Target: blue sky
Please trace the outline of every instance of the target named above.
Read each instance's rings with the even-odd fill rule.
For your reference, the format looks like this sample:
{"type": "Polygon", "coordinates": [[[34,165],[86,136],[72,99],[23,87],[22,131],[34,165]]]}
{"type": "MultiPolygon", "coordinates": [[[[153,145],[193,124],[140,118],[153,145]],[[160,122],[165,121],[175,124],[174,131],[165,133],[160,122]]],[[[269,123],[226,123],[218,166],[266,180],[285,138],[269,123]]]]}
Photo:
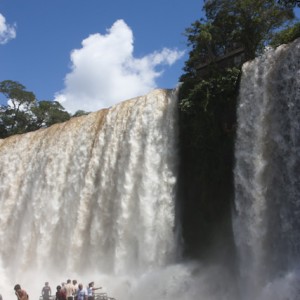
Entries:
{"type": "Polygon", "coordinates": [[[34,92],[38,100],[59,100],[68,111],[73,112],[79,109],[94,111],[149,92],[154,88],[175,88],[188,54],[186,39],[183,34],[185,29],[202,16],[203,0],[154,0],[150,1],[132,0],[25,0],[0,0],[0,81],[9,79],[20,82],[30,91],[34,92]]]}

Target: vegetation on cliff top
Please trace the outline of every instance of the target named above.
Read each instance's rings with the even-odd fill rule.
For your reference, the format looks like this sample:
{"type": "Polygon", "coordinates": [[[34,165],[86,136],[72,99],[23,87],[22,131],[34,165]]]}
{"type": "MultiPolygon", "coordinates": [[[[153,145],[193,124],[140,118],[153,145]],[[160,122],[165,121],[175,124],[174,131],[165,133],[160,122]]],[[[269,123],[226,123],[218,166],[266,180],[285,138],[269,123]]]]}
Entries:
{"type": "Polygon", "coordinates": [[[72,116],[69,114],[59,102],[46,100],[38,101],[34,93],[26,90],[25,86],[24,86],[18,82],[10,80],[6,80],[1,82],[0,83],[0,94],[4,95],[7,101],[7,105],[0,105],[0,138],[5,138],[16,134],[20,134],[36,130],[41,128],[45,128],[57,123],[60,123],[68,120],[72,117],[83,115],[88,113],[82,111],[78,111],[72,116]]]}
{"type": "MultiPolygon", "coordinates": [[[[185,254],[189,256],[203,257],[209,255],[216,247],[216,242],[226,238],[227,242],[231,237],[231,213],[233,194],[234,143],[236,123],[236,105],[242,64],[260,54],[268,44],[277,45],[281,42],[292,41],[299,33],[297,25],[293,26],[294,19],[293,8],[296,4],[291,1],[253,0],[207,0],[204,4],[204,10],[206,18],[195,21],[185,32],[190,49],[189,58],[185,63],[184,72],[180,79],[182,83],[179,95],[181,155],[180,179],[181,185],[181,192],[184,199],[181,203],[182,232],[185,243],[185,254]]],[[[233,245],[224,242],[222,251],[232,251],[233,245]]]]}

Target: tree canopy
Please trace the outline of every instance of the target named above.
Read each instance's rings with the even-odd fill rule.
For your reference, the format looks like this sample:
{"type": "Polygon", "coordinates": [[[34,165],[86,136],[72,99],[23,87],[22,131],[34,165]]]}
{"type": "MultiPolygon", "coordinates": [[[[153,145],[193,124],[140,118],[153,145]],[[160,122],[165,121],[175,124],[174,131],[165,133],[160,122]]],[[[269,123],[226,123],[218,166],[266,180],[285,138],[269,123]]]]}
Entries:
{"type": "Polygon", "coordinates": [[[266,45],[271,39],[276,30],[288,22],[294,19],[294,14],[291,6],[282,4],[273,0],[207,0],[204,4],[205,18],[195,21],[185,32],[188,44],[191,48],[189,59],[186,61],[184,69],[185,73],[181,78],[182,82],[188,77],[192,78],[198,74],[197,67],[202,63],[213,62],[218,58],[223,56],[237,48],[243,48],[244,52],[244,61],[252,59],[264,49],[266,45]]]}
{"type": "Polygon", "coordinates": [[[38,101],[33,92],[27,91],[25,87],[18,82],[10,80],[7,80],[0,82],[0,92],[7,98],[7,105],[0,105],[0,138],[4,138],[11,135],[23,133],[39,129],[39,128],[51,126],[56,123],[63,122],[71,118],[70,117],[69,113],[64,110],[60,103],[53,101],[38,101]]]}
{"type": "Polygon", "coordinates": [[[294,7],[300,7],[300,0],[278,0],[279,3],[285,5],[285,6],[294,7]]]}
{"type": "Polygon", "coordinates": [[[287,44],[300,37],[300,22],[296,23],[294,25],[276,33],[275,33],[270,42],[270,46],[274,47],[275,48],[283,44],[287,44]]]}
{"type": "Polygon", "coordinates": [[[282,26],[286,22],[294,18],[293,8],[277,2],[273,0],[206,0],[204,6],[208,22],[214,25],[222,35],[223,39],[231,43],[237,43],[241,45],[245,48],[246,59],[253,59],[257,53],[261,52],[265,45],[271,38],[274,31],[282,26]]]}

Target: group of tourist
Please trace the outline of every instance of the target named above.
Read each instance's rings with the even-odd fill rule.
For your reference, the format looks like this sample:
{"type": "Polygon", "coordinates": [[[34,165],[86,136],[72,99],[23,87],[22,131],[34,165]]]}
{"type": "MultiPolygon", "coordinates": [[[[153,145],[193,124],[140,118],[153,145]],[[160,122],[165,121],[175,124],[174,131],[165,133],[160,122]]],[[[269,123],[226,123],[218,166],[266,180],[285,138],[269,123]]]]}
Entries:
{"type": "MultiPolygon", "coordinates": [[[[82,283],[77,284],[77,280],[71,281],[69,278],[66,283],[61,284],[56,287],[55,300],[90,300],[94,299],[94,291],[102,288],[103,287],[94,288],[94,282],[90,282],[87,287],[88,288],[84,288],[82,283]]],[[[53,300],[54,298],[52,294],[51,288],[48,282],[45,282],[45,286],[43,287],[41,292],[43,300],[53,300]]],[[[16,296],[18,300],[28,300],[28,295],[26,291],[17,283],[14,288],[16,296]]]]}
{"type": "MultiPolygon", "coordinates": [[[[90,299],[88,300],[94,299],[94,291],[103,288],[101,287],[95,288],[94,286],[94,282],[90,282],[87,287],[88,288],[83,288],[83,284],[81,283],[77,284],[77,280],[73,280],[72,282],[68,279],[66,284],[62,282],[62,285],[58,285],[56,288],[56,296],[55,300],[85,300],[90,299]]],[[[46,291],[46,283],[45,286],[42,291],[43,300],[49,300],[51,295],[51,288],[50,291],[50,296],[46,291]]]]}

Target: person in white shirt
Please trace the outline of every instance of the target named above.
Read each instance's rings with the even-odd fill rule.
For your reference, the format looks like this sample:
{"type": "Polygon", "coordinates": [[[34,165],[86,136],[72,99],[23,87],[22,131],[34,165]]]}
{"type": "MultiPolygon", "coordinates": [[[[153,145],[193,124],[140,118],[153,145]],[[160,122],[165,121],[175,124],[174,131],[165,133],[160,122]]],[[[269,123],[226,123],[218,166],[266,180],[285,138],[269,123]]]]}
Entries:
{"type": "Polygon", "coordinates": [[[100,289],[102,289],[102,287],[95,288],[94,286],[94,282],[90,282],[87,288],[88,296],[89,299],[93,299],[94,297],[94,291],[100,289]]]}

